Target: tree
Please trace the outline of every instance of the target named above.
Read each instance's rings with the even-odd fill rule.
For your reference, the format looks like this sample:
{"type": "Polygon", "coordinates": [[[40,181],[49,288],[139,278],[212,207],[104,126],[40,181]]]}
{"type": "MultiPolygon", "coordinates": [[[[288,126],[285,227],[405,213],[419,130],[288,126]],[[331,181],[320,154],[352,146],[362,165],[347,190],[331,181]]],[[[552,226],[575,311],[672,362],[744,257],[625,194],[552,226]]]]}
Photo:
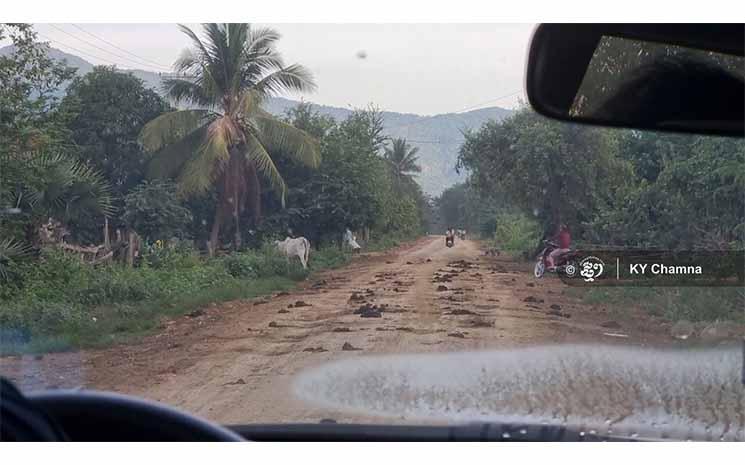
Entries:
{"type": "Polygon", "coordinates": [[[261,173],[278,194],[283,205],[287,187],[270,154],[281,151],[292,156],[307,166],[316,168],[319,163],[318,143],[307,133],[275,118],[260,107],[268,96],[287,91],[309,91],[315,88],[310,72],[298,64],[285,65],[275,47],[280,35],[272,29],[252,28],[247,24],[204,24],[205,42],[186,26],[179,26],[192,42],[193,48],[185,50],[174,66],[181,77],[166,80],[165,85],[168,96],[178,103],[188,103],[202,108],[169,112],[148,123],[142,131],[141,140],[146,149],[156,153],[151,169],[153,175],[168,176],[177,175],[180,192],[184,194],[200,194],[214,186],[219,193],[210,238],[210,254],[216,249],[221,227],[226,218],[232,214],[235,226],[235,248],[241,247],[240,218],[247,205],[255,223],[260,219],[261,173]]]}
{"type": "Polygon", "coordinates": [[[0,41],[10,40],[12,44],[9,54],[0,56],[0,234],[4,237],[23,242],[27,245],[35,240],[35,231],[45,214],[70,223],[86,214],[110,213],[110,199],[104,180],[88,167],[70,159],[70,153],[74,152],[66,125],[71,115],[58,104],[59,87],[74,76],[74,69],[48,57],[48,45],[39,42],[31,24],[0,24],[0,41]]]}
{"type": "Polygon", "coordinates": [[[152,182],[144,182],[133,189],[124,199],[124,209],[122,220],[147,240],[167,240],[173,237],[183,238],[187,226],[192,220],[192,213],[181,204],[176,192],[176,187],[172,182],[156,180],[152,182]]]}
{"type": "Polygon", "coordinates": [[[101,172],[109,182],[115,195],[120,198],[143,179],[147,157],[139,144],[138,137],[145,124],[168,110],[166,102],[153,90],[145,88],[141,80],[130,74],[119,71],[114,67],[98,66],[84,76],[76,78],[67,90],[67,94],[62,103],[62,107],[67,111],[76,115],[67,123],[72,133],[72,138],[79,150],[78,157],[90,166],[101,172]]]}
{"type": "Polygon", "coordinates": [[[57,110],[57,98],[55,93],[60,85],[74,76],[75,69],[48,57],[48,48],[46,44],[37,42],[37,35],[30,24],[0,24],[0,42],[8,40],[12,43],[10,54],[0,56],[0,154],[10,152],[17,153],[44,150],[65,141],[65,114],[57,110]]]}
{"type": "Polygon", "coordinates": [[[391,190],[385,161],[377,154],[383,145],[380,136],[382,129],[382,122],[376,109],[370,108],[363,110],[355,110],[346,120],[329,126],[326,118],[316,113],[308,119],[301,110],[291,124],[305,124],[312,128],[325,128],[321,141],[321,152],[324,162],[310,177],[287,157],[281,157],[278,161],[292,178],[293,186],[288,193],[288,202],[291,207],[287,224],[291,229],[316,241],[340,237],[346,228],[359,229],[373,226],[384,217],[385,195],[391,190]]]}
{"type": "Polygon", "coordinates": [[[567,223],[574,232],[580,232],[597,207],[610,199],[612,193],[629,178],[629,165],[617,157],[617,138],[607,131],[575,124],[560,123],[540,116],[525,107],[501,122],[487,122],[479,131],[468,133],[459,154],[458,165],[470,169],[472,185],[486,195],[503,199],[539,220],[547,234],[552,234],[559,222],[567,223]]]}
{"type": "Polygon", "coordinates": [[[418,156],[416,155],[419,150],[419,147],[411,147],[404,138],[393,139],[390,147],[386,147],[384,157],[390,163],[396,184],[399,190],[414,183],[413,176],[417,173],[421,172],[421,168],[418,164],[418,156]]]}
{"type": "Polygon", "coordinates": [[[41,223],[51,218],[59,221],[65,226],[76,225],[93,216],[108,217],[113,213],[112,198],[108,184],[102,175],[82,162],[60,153],[25,153],[10,157],[10,165],[23,166],[23,177],[15,182],[10,189],[14,198],[18,199],[16,204],[21,211],[20,215],[25,225],[25,242],[35,244],[37,229],[41,223]]]}

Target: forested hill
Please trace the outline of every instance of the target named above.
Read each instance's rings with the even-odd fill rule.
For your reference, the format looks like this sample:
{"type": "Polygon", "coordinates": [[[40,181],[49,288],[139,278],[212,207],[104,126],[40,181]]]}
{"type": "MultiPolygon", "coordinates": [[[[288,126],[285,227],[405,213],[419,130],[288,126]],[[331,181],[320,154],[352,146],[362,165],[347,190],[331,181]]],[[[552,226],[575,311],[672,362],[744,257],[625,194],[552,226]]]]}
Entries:
{"type": "MultiPolygon", "coordinates": [[[[413,146],[419,147],[419,155],[422,172],[418,180],[425,192],[431,195],[438,195],[446,188],[465,179],[465,175],[456,173],[455,164],[459,148],[463,140],[462,131],[466,129],[479,129],[484,122],[491,119],[500,120],[509,115],[512,111],[498,107],[489,107],[461,113],[450,113],[428,116],[406,113],[391,112],[387,111],[383,113],[387,135],[394,137],[406,137],[413,146]]],[[[69,66],[76,67],[81,75],[90,72],[94,65],[79,57],[51,47],[48,55],[59,60],[66,60],[69,66]]],[[[126,70],[142,80],[149,87],[160,90],[161,76],[157,73],[141,70],[126,70]]],[[[268,102],[267,110],[275,114],[282,114],[288,109],[296,105],[298,101],[282,98],[273,98],[268,102]]],[[[345,119],[352,109],[324,105],[314,104],[314,108],[321,113],[331,116],[339,120],[345,119]]],[[[0,48],[0,56],[12,52],[11,47],[0,48]]]]}

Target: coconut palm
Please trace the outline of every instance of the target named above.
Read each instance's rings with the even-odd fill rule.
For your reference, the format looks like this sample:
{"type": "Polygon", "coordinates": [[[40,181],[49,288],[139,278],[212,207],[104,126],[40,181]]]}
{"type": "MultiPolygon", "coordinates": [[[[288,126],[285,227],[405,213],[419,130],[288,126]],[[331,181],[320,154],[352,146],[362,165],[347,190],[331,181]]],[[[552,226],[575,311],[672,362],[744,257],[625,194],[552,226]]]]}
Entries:
{"type": "Polygon", "coordinates": [[[275,118],[260,107],[267,97],[289,91],[309,91],[315,88],[311,75],[305,68],[297,64],[285,65],[275,46],[280,37],[273,29],[253,28],[247,24],[203,24],[204,40],[186,26],[178,26],[191,40],[192,48],[185,50],[175,64],[178,77],[165,80],[164,86],[168,96],[176,102],[199,108],[178,110],[159,116],[144,127],[141,138],[144,148],[156,154],[149,169],[152,176],[176,177],[180,193],[187,195],[203,193],[214,186],[218,195],[208,252],[214,253],[223,223],[232,215],[235,225],[235,247],[241,246],[239,219],[246,206],[256,222],[260,217],[260,174],[284,201],[286,186],[269,153],[281,152],[311,167],[317,167],[320,156],[317,142],[305,132],[275,118]]]}
{"type": "Polygon", "coordinates": [[[418,147],[411,147],[404,138],[393,139],[390,147],[386,147],[384,156],[391,166],[392,172],[395,180],[398,187],[414,183],[413,176],[417,173],[421,173],[421,168],[418,164],[418,147]]]}

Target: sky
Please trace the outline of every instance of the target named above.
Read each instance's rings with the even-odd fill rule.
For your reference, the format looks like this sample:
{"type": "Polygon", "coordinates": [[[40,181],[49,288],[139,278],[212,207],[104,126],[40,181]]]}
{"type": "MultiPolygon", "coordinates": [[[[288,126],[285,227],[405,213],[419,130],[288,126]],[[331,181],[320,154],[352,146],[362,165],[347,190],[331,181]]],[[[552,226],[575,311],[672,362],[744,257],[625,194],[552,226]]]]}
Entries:
{"type": "MultiPolygon", "coordinates": [[[[426,115],[463,111],[490,106],[514,108],[520,99],[524,100],[524,74],[528,43],[534,26],[530,24],[259,24],[275,28],[282,36],[277,46],[287,63],[299,63],[310,69],[319,88],[312,94],[286,96],[339,107],[362,107],[372,103],[385,110],[426,115]]],[[[41,40],[49,41],[53,47],[81,57],[94,64],[116,64],[120,67],[167,71],[182,50],[189,45],[188,40],[175,24],[78,24],[35,24],[41,40]]],[[[188,25],[199,30],[199,25],[188,25]]]]}

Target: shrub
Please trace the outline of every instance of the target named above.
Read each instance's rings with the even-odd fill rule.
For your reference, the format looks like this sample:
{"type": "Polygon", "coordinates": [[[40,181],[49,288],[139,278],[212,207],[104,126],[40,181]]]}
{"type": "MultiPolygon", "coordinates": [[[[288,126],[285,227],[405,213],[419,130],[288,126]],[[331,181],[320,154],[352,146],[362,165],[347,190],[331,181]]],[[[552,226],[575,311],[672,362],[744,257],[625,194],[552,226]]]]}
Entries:
{"type": "Polygon", "coordinates": [[[526,258],[530,256],[538,243],[541,236],[539,224],[533,219],[523,214],[511,214],[502,214],[497,217],[496,226],[494,237],[496,244],[500,249],[515,255],[521,255],[526,258]]]}

